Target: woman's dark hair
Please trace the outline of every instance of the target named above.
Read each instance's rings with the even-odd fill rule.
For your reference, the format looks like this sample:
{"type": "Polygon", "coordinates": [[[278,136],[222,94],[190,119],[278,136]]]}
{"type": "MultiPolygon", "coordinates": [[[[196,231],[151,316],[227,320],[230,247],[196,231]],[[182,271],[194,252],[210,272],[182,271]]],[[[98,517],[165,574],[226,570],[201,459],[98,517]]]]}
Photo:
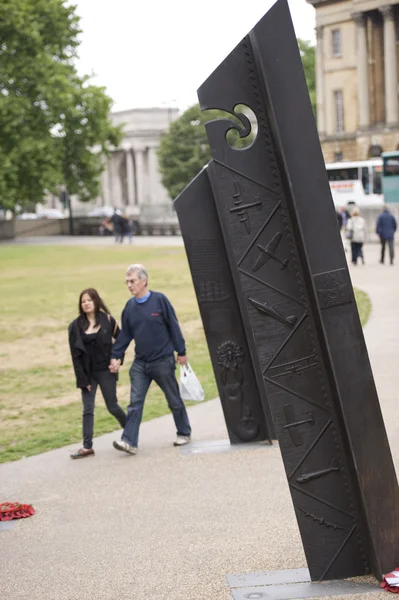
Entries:
{"type": "Polygon", "coordinates": [[[79,311],[79,324],[82,329],[85,330],[88,328],[89,324],[87,317],[83,310],[81,305],[82,299],[85,294],[89,295],[90,299],[93,300],[96,319],[96,325],[99,325],[98,316],[101,311],[110,314],[108,309],[99,295],[97,291],[93,288],[88,288],[83,290],[80,294],[78,307],[79,311]]]}

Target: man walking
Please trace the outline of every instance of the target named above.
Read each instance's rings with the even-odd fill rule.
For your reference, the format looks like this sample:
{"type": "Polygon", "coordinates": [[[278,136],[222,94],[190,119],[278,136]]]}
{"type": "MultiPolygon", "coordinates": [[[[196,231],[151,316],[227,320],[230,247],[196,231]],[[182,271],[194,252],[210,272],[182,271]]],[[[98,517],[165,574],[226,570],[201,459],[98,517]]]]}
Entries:
{"type": "Polygon", "coordinates": [[[126,424],[120,441],[114,441],[113,444],[116,449],[132,454],[137,454],[139,432],[145,399],[150,384],[154,380],[163,391],[174,419],[177,431],[175,446],[180,446],[190,442],[191,429],[186,409],[180,395],[175,373],[176,366],[174,352],[178,352],[176,360],[181,366],[187,363],[185,343],[173,306],[163,293],[148,290],[148,273],[140,263],[128,266],[126,273],[126,284],[133,297],[127,303],[122,314],[122,328],[113,347],[109,369],[113,372],[118,372],[125,352],[131,341],[135,339],[135,358],[129,371],[131,382],[131,395],[126,424]]]}
{"type": "Polygon", "coordinates": [[[340,206],[336,212],[337,219],[339,228],[340,229],[341,237],[345,253],[348,251],[348,241],[346,237],[346,233],[347,223],[350,218],[350,214],[345,208],[345,207],[340,206]]]}
{"type": "Polygon", "coordinates": [[[380,263],[384,264],[386,243],[388,243],[389,252],[390,258],[390,264],[393,265],[394,259],[394,237],[397,226],[396,220],[394,216],[389,211],[387,206],[383,206],[382,212],[379,216],[377,220],[376,233],[379,235],[381,243],[381,256],[380,263]]]}
{"type": "Polygon", "coordinates": [[[124,233],[124,220],[121,213],[118,209],[114,208],[114,212],[109,221],[113,224],[113,230],[115,239],[115,243],[123,243],[124,233]]]}

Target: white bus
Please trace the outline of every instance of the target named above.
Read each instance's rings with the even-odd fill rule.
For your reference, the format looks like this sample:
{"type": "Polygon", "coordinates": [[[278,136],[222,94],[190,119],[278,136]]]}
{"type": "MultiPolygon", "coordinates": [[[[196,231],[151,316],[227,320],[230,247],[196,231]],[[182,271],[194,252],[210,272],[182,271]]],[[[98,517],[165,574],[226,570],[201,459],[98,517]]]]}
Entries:
{"type": "Polygon", "coordinates": [[[381,207],[383,203],[382,184],[382,168],[383,162],[381,158],[374,158],[363,161],[327,163],[326,168],[334,203],[336,207],[342,206],[346,207],[353,204],[359,207],[381,207]]]}

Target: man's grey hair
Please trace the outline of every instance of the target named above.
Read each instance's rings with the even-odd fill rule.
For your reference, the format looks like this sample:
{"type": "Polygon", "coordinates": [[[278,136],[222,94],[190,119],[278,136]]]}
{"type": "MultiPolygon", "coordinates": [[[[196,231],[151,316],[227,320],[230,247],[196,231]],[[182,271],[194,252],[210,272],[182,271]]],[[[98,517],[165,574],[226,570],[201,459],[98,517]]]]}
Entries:
{"type": "Polygon", "coordinates": [[[137,273],[138,278],[141,280],[146,280],[148,283],[148,273],[142,264],[132,264],[127,267],[126,271],[126,275],[129,275],[133,273],[137,273]]]}

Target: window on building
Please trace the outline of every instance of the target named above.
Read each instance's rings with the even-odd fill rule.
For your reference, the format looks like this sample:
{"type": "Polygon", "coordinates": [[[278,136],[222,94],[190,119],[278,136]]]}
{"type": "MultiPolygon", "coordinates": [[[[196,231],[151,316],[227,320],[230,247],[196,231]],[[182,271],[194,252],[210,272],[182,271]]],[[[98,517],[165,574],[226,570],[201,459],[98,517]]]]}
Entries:
{"type": "Polygon", "coordinates": [[[369,158],[380,157],[383,151],[383,149],[380,145],[376,144],[372,144],[369,149],[368,154],[368,156],[369,158]]]}
{"type": "Polygon", "coordinates": [[[335,120],[335,125],[336,133],[344,133],[344,115],[343,94],[343,90],[335,90],[334,93],[335,120]]]}
{"type": "Polygon", "coordinates": [[[332,30],[332,53],[333,57],[340,57],[341,55],[341,33],[340,29],[334,29],[336,30],[332,30]]]}
{"type": "Polygon", "coordinates": [[[341,162],[343,159],[343,153],[340,151],[334,153],[334,158],[335,162],[341,162]]]}

